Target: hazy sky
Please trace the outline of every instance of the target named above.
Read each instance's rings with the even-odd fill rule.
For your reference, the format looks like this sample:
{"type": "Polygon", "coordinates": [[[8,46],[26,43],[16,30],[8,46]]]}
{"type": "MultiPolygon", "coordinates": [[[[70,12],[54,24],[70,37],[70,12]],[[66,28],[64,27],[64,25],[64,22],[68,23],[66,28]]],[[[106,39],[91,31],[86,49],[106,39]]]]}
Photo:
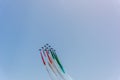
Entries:
{"type": "Polygon", "coordinates": [[[44,44],[48,43],[56,49],[62,63],[66,70],[71,76],[75,80],[120,80],[120,0],[0,0],[0,80],[50,80],[48,75],[42,63],[40,58],[38,49],[42,47],[44,44]]]}

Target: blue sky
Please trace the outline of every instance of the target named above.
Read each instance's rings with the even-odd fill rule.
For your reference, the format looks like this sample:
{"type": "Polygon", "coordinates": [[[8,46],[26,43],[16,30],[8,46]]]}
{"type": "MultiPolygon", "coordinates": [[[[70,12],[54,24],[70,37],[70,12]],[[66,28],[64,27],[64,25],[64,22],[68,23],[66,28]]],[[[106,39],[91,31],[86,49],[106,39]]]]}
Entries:
{"type": "Polygon", "coordinates": [[[40,58],[38,49],[42,47],[44,44],[48,43],[56,49],[59,56],[66,70],[71,76],[75,80],[120,80],[120,39],[119,35],[120,35],[120,0],[22,0],[18,1],[14,0],[0,0],[0,80],[48,80],[49,78],[47,73],[42,63],[40,58]]]}

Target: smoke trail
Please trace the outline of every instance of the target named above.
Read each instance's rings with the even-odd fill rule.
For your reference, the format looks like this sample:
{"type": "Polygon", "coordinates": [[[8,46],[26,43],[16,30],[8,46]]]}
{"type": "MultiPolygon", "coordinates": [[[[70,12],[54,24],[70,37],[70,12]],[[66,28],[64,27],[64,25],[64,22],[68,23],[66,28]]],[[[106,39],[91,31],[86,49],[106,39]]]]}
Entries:
{"type": "Polygon", "coordinates": [[[48,73],[51,80],[72,80],[72,79],[67,72],[66,73],[61,63],[59,58],[58,57],[54,49],[52,47],[51,49],[51,45],[50,47],[47,43],[44,47],[43,46],[41,50],[40,48],[40,53],[42,61],[48,73]]]}

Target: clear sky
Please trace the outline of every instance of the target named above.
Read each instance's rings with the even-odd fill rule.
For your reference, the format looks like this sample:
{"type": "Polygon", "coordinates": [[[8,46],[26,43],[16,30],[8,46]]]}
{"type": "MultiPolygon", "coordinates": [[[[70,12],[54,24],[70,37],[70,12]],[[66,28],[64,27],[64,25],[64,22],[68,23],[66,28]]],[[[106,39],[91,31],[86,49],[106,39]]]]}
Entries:
{"type": "Polygon", "coordinates": [[[66,70],[71,76],[75,80],[120,80],[120,0],[0,0],[0,80],[49,80],[48,75],[42,63],[40,58],[38,49],[42,47],[44,44],[48,43],[56,49],[62,63],[66,70]]]}

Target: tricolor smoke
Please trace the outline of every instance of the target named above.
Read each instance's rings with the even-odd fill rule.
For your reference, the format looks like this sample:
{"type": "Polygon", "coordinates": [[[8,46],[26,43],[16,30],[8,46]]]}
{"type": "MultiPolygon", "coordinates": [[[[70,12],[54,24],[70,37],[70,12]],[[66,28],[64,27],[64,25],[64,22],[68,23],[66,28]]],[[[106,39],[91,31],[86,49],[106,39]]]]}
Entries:
{"type": "Polygon", "coordinates": [[[44,65],[48,73],[51,80],[72,80],[72,79],[67,73],[64,69],[57,55],[55,50],[53,48],[52,49],[50,45],[46,44],[45,46],[40,49],[39,48],[40,52],[41,58],[44,65]]]}

